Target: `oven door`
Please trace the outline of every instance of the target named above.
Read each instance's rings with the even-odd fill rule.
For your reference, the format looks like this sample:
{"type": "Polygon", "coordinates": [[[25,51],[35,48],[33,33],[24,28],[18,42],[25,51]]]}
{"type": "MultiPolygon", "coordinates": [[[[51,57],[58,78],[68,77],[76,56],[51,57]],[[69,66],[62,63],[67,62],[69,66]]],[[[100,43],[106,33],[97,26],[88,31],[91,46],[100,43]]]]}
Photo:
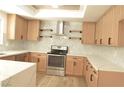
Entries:
{"type": "Polygon", "coordinates": [[[50,67],[54,68],[52,67],[57,68],[64,68],[65,64],[65,57],[67,56],[63,55],[59,55],[53,54],[49,54],[48,57],[48,69],[50,67]]]}

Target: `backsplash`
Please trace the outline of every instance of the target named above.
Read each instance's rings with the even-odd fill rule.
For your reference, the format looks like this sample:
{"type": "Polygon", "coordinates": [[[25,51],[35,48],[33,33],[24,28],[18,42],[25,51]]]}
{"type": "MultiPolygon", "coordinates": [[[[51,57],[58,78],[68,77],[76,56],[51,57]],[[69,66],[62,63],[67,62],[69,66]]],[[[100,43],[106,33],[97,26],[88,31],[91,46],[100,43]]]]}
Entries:
{"type": "Polygon", "coordinates": [[[53,32],[47,31],[42,31],[41,34],[42,36],[45,35],[50,35],[54,36],[52,38],[44,37],[41,38],[39,42],[37,41],[27,41],[27,45],[26,45],[29,50],[39,50],[45,52],[46,52],[50,51],[51,45],[59,45],[68,46],[69,48],[69,53],[78,52],[76,51],[80,50],[80,48],[82,48],[81,40],[77,39],[69,39],[69,36],[74,36],[78,37],[76,36],[81,37],[82,35],[82,33],[75,32],[71,33],[69,33],[69,30],[82,30],[82,22],[64,22],[64,34],[66,35],[62,36],[57,36],[55,35],[56,31],[56,26],[57,22],[55,21],[42,21],[41,24],[41,28],[44,29],[53,29],[53,32]],[[77,47],[73,46],[75,45],[75,42],[77,47]]]}

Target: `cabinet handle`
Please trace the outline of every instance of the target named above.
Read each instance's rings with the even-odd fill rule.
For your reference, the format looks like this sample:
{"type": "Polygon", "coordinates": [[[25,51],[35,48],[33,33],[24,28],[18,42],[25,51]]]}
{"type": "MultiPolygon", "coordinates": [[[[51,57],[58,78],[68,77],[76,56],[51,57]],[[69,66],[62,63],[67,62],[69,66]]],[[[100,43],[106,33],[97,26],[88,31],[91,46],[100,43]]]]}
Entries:
{"type": "Polygon", "coordinates": [[[96,75],[96,71],[92,71],[95,73],[96,75]]]}
{"type": "Polygon", "coordinates": [[[73,66],[76,66],[76,62],[73,62],[73,66]]]}
{"type": "Polygon", "coordinates": [[[38,57],[37,62],[40,62],[40,59],[38,57]]]}
{"type": "Polygon", "coordinates": [[[90,81],[93,81],[93,74],[91,74],[90,77],[90,81]]]}
{"type": "Polygon", "coordinates": [[[23,39],[23,36],[21,34],[21,39],[23,39]]]}
{"type": "Polygon", "coordinates": [[[97,38],[95,41],[95,44],[97,44],[97,38]]]}
{"type": "Polygon", "coordinates": [[[93,68],[91,65],[90,68],[93,68]]]}
{"type": "Polygon", "coordinates": [[[88,71],[88,64],[86,67],[86,71],[88,71]]]}
{"type": "Polygon", "coordinates": [[[102,44],[102,39],[100,39],[100,44],[102,44]]]}
{"type": "Polygon", "coordinates": [[[111,43],[111,39],[113,39],[109,37],[108,40],[108,45],[112,44],[111,43]]]}
{"type": "Polygon", "coordinates": [[[78,59],[75,57],[73,57],[73,59],[78,59]]]}

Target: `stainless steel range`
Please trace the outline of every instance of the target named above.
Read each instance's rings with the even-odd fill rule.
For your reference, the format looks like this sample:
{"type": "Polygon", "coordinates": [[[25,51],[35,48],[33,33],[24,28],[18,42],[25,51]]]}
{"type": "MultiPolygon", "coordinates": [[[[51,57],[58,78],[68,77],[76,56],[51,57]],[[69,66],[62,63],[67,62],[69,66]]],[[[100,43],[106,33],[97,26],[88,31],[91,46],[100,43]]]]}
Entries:
{"type": "Polygon", "coordinates": [[[48,55],[48,63],[47,70],[47,74],[54,75],[64,76],[65,74],[65,67],[66,55],[68,51],[68,47],[66,46],[62,46],[52,45],[51,47],[51,51],[47,53],[48,55]]]}

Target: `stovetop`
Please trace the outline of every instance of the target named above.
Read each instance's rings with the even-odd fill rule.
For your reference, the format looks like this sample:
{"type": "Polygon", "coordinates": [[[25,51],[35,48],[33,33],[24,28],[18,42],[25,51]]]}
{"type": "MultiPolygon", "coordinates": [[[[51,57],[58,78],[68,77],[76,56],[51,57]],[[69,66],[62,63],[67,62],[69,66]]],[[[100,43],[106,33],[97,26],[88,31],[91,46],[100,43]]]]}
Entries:
{"type": "Polygon", "coordinates": [[[47,52],[47,54],[51,54],[60,55],[66,55],[68,53],[63,52],[51,51],[49,52],[47,52]]]}
{"type": "Polygon", "coordinates": [[[62,46],[52,45],[51,47],[51,51],[49,52],[47,52],[47,54],[51,54],[60,55],[66,55],[68,52],[68,47],[66,46],[62,46]]]}

